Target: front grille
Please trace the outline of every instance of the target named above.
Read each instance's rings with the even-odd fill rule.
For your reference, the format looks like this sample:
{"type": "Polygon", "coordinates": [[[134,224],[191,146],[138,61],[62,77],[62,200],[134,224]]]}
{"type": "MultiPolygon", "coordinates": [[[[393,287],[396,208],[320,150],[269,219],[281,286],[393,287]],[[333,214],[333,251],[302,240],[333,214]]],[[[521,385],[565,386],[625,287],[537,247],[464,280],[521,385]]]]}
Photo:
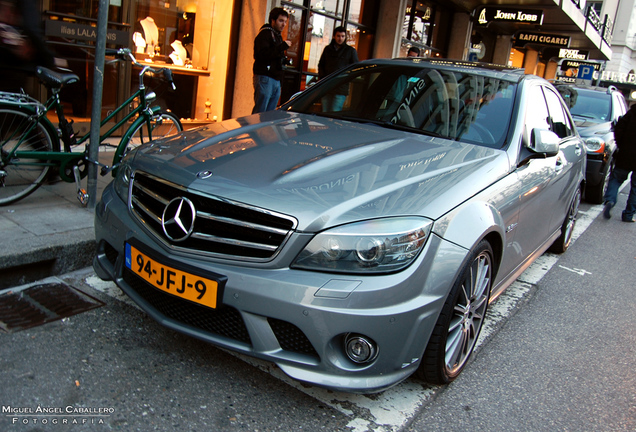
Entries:
{"type": "Polygon", "coordinates": [[[319,358],[318,354],[306,336],[297,326],[285,321],[273,318],[268,318],[268,322],[278,341],[280,346],[284,350],[307,355],[314,357],[319,358]]]}
{"type": "Polygon", "coordinates": [[[205,331],[242,342],[251,345],[249,334],[240,313],[234,308],[227,306],[222,306],[216,309],[208,308],[160,291],[138,277],[127,268],[124,268],[123,279],[131,288],[160,313],[169,318],[205,331]]]}
{"type": "Polygon", "coordinates": [[[142,172],[136,172],[133,180],[131,205],[133,214],[160,240],[174,249],[202,254],[254,261],[267,261],[276,256],[296,225],[295,219],[281,214],[212,196],[190,191],[183,187],[142,172]],[[192,233],[185,240],[175,241],[166,236],[162,227],[162,217],[164,210],[171,200],[182,197],[192,202],[196,210],[196,216],[192,233]]]}

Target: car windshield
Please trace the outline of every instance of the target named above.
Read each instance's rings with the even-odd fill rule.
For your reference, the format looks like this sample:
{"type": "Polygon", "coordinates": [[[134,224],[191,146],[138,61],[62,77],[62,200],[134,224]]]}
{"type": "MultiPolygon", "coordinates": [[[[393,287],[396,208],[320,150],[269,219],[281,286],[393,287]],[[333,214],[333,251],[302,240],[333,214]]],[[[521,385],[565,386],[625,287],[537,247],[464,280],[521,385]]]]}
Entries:
{"type": "Polygon", "coordinates": [[[304,92],[283,106],[284,110],[375,124],[381,126],[469,142],[500,149],[504,144],[512,114],[516,84],[506,80],[465,71],[443,70],[417,65],[394,65],[368,64],[354,66],[304,92]]]}
{"type": "Polygon", "coordinates": [[[606,93],[592,90],[583,90],[572,87],[559,87],[559,91],[563,97],[570,110],[572,116],[589,120],[601,122],[609,121],[611,113],[611,95],[606,93]]]}

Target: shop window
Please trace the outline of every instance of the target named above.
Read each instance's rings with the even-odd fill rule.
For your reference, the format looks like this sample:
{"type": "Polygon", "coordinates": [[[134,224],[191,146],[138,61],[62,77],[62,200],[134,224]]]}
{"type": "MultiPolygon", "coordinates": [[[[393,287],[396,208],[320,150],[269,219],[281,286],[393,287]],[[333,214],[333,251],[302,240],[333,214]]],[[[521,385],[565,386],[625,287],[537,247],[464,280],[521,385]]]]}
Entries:
{"type": "Polygon", "coordinates": [[[524,60],[525,55],[523,51],[518,50],[514,48],[512,48],[510,54],[508,67],[521,68],[523,68],[524,60]]]}
{"type": "Polygon", "coordinates": [[[311,13],[310,18],[312,21],[312,25],[309,31],[307,49],[308,47],[309,54],[307,67],[305,71],[317,74],[318,72],[318,63],[324,49],[331,41],[335,27],[337,26],[335,19],[322,15],[311,13]]]}
{"type": "Polygon", "coordinates": [[[287,58],[288,56],[287,66],[292,67],[296,67],[304,60],[301,56],[302,51],[301,46],[303,38],[303,34],[305,17],[305,13],[299,9],[292,9],[289,13],[288,23],[283,32],[283,40],[288,40],[292,42],[292,46],[287,51],[287,58]]]}
{"type": "Polygon", "coordinates": [[[345,4],[345,1],[339,0],[310,0],[310,7],[313,11],[331,15],[338,17],[342,17],[345,4]]]}
{"type": "MultiPolygon", "coordinates": [[[[70,1],[66,0],[50,0],[43,11],[45,38],[47,46],[57,58],[63,62],[63,66],[74,73],[79,77],[79,81],[63,89],[61,95],[66,115],[77,119],[90,118],[92,107],[95,37],[92,30],[97,24],[99,0],[70,1]]],[[[123,88],[122,69],[119,65],[106,63],[104,67],[103,82],[102,113],[104,117],[126,99],[123,88]]],[[[112,1],[107,16],[109,34],[114,36],[114,40],[106,40],[108,48],[128,46],[128,26],[123,22],[124,8],[112,1]]]]}
{"type": "Polygon", "coordinates": [[[374,36],[379,0],[290,0],[282,1],[282,5],[289,14],[288,24],[283,32],[283,39],[292,41],[293,45],[286,53],[291,61],[287,68],[283,85],[281,100],[285,101],[295,93],[302,90],[316,81],[318,73],[318,64],[324,48],[331,42],[334,29],[339,26],[344,26],[347,30],[347,43],[356,49],[360,60],[371,58],[373,53],[374,36]]]}
{"type": "Polygon", "coordinates": [[[184,0],[171,2],[156,0],[138,1],[135,13],[136,20],[133,29],[132,37],[135,54],[138,59],[160,64],[164,63],[182,67],[207,70],[209,41],[197,40],[195,36],[196,12],[196,2],[191,0],[184,0]]]}
{"type": "Polygon", "coordinates": [[[445,57],[449,38],[453,36],[450,33],[453,10],[444,4],[438,4],[431,1],[413,0],[408,1],[402,27],[402,40],[400,50],[400,56],[405,56],[409,48],[414,46],[420,48],[421,55],[425,57],[445,57]]]}
{"type": "Polygon", "coordinates": [[[430,43],[431,28],[434,11],[434,6],[429,4],[425,4],[419,1],[415,0],[412,5],[407,6],[402,33],[403,38],[415,43],[423,45],[429,45],[430,43]]]}

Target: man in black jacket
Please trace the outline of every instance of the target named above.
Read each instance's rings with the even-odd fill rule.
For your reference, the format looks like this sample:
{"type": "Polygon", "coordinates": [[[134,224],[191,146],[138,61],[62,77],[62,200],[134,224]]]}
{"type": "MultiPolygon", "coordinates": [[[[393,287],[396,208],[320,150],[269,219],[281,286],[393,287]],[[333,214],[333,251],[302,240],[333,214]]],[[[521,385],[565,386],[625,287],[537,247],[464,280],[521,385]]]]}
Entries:
{"type": "Polygon", "coordinates": [[[291,46],[291,41],[283,41],[281,33],[287,23],[289,13],[282,8],[276,7],[269,13],[269,23],[262,26],[254,41],[254,60],[253,69],[254,99],[255,105],[252,114],[276,109],[281,92],[281,81],[284,73],[283,66],[286,59],[285,51],[291,46]]]}
{"type": "MultiPolygon", "coordinates": [[[[346,44],[346,27],[340,26],[334,29],[333,39],[329,45],[325,47],[318,64],[319,80],[334,72],[350,64],[358,62],[358,58],[357,51],[352,47],[346,44]]],[[[330,112],[341,111],[348,94],[348,84],[333,90],[322,98],[322,106],[323,112],[330,112]]]]}
{"type": "Polygon", "coordinates": [[[623,222],[635,222],[633,218],[636,211],[636,111],[636,105],[632,105],[630,109],[617,123],[614,130],[615,139],[618,149],[615,158],[615,164],[612,170],[611,175],[604,199],[605,203],[603,214],[607,220],[611,217],[610,213],[611,209],[616,203],[619,188],[631,172],[631,187],[625,210],[621,213],[623,222]]]}

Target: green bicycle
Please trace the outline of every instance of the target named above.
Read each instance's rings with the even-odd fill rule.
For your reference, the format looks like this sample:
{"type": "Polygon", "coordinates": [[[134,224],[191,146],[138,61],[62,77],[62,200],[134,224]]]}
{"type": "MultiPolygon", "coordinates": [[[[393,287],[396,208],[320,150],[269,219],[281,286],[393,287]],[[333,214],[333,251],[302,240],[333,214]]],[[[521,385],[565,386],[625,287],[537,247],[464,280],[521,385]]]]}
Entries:
{"type": "Polygon", "coordinates": [[[122,126],[130,123],[118,144],[110,167],[90,159],[87,145],[84,151],[72,151],[72,147],[89,142],[90,133],[78,138],[73,129],[73,122],[66,119],[60,97],[60,90],[65,86],[79,81],[78,75],[68,73],[60,73],[38,66],[36,73],[38,78],[49,90],[50,96],[44,104],[23,93],[0,92],[0,205],[10,204],[23,198],[35,191],[47,178],[49,171],[55,167],[63,181],[76,183],[80,202],[85,206],[88,202],[88,194],[81,187],[81,180],[86,176],[88,164],[101,165],[101,176],[111,171],[115,174],[118,165],[124,155],[133,148],[155,139],[172,135],[182,131],[183,127],[178,117],[169,111],[162,111],[159,106],[150,106],[156,97],[155,93],[147,90],[143,83],[144,74],[151,73],[160,76],[174,86],[171,69],[155,68],[138,63],[129,49],[107,50],[107,55],[113,55],[120,60],[130,60],[141,69],[139,76],[139,89],[101,122],[101,126],[105,125],[137,100],[133,108],[118,122],[100,137],[100,144],[122,126]],[[54,109],[59,121],[57,129],[47,117],[47,112],[54,109]],[[60,139],[64,145],[61,149],[60,139]]]}

